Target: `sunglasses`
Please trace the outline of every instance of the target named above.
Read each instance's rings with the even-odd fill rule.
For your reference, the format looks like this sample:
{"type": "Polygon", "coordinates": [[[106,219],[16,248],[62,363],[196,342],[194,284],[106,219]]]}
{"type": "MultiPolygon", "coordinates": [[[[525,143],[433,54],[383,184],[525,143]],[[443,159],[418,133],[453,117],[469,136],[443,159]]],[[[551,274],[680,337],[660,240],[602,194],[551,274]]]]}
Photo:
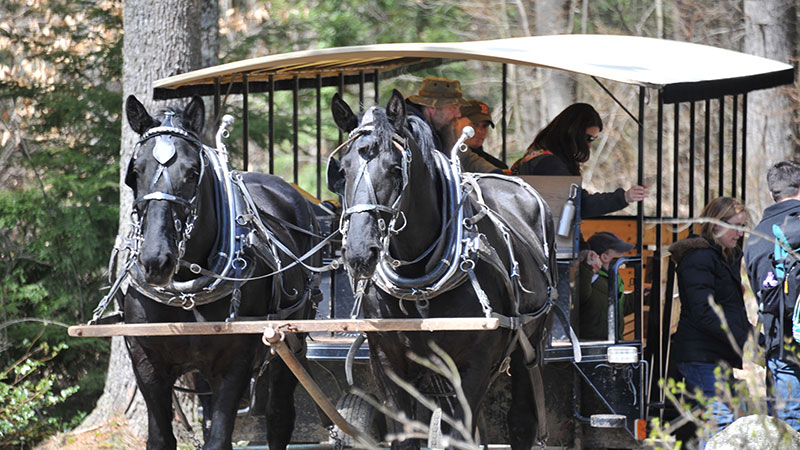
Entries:
{"type": "Polygon", "coordinates": [[[587,134],[586,137],[586,141],[591,143],[592,142],[596,140],[599,136],[600,135],[591,135],[587,134]]]}

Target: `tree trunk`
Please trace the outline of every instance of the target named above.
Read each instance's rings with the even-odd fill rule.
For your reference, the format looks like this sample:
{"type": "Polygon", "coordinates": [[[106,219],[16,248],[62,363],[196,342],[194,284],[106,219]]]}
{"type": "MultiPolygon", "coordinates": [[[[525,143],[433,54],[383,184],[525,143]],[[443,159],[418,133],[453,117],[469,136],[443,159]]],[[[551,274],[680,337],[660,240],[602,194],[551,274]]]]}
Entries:
{"type": "MultiPolygon", "coordinates": [[[[796,96],[796,88],[793,86],[754,92],[748,95],[747,149],[748,155],[747,170],[751,175],[747,180],[747,203],[759,212],[772,203],[766,184],[766,173],[773,164],[781,160],[794,159],[798,156],[795,150],[797,143],[798,130],[795,122],[796,106],[792,96],[792,91],[796,96]]],[[[796,39],[796,9],[794,0],[744,0],[745,31],[744,52],[784,62],[794,62],[796,39]]]]}
{"type": "MultiPolygon", "coordinates": [[[[201,68],[201,64],[212,65],[216,63],[218,51],[218,21],[212,18],[219,16],[219,4],[214,0],[163,0],[156,2],[144,0],[126,0],[123,5],[124,50],[123,67],[123,96],[135,95],[151,112],[170,105],[170,103],[152,101],[152,85],[155,80],[201,68]]],[[[95,424],[103,423],[115,416],[125,414],[136,433],[146,437],[147,427],[146,407],[138,391],[123,338],[115,337],[113,341],[104,391],[94,410],[81,426],[85,428],[95,424]]],[[[120,209],[119,235],[126,236],[129,226],[129,214],[132,202],[132,192],[123,184],[126,168],[135,142],[138,137],[129,127],[123,111],[122,144],[120,155],[120,209]]],[[[118,261],[118,267],[123,266],[123,261],[118,261]]]]}
{"type": "MultiPolygon", "coordinates": [[[[576,84],[569,74],[563,71],[548,69],[537,69],[537,74],[541,81],[540,96],[540,126],[535,129],[541,129],[560,112],[575,101],[576,95],[576,84]]],[[[571,23],[570,3],[562,0],[538,0],[535,4],[535,35],[563,34],[572,32],[570,25],[571,23]]]]}

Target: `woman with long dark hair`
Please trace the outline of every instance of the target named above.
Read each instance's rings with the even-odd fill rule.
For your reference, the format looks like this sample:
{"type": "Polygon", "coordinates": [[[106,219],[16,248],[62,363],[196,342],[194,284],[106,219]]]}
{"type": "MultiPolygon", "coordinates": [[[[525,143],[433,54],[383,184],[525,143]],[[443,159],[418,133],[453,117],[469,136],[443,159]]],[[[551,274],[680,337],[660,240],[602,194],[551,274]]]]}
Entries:
{"type": "MultiPolygon", "coordinates": [[[[584,103],[574,103],[557,115],[546,127],[539,132],[527,149],[525,155],[512,166],[511,173],[515,175],[562,175],[581,176],[581,164],[590,158],[592,144],[604,127],[598,112],[591,105],[584,103]]],[[[631,202],[644,200],[648,194],[647,186],[636,185],[627,190],[620,188],[612,192],[591,194],[583,189],[581,193],[581,218],[587,218],[599,216],[623,209],[631,202]]]]}

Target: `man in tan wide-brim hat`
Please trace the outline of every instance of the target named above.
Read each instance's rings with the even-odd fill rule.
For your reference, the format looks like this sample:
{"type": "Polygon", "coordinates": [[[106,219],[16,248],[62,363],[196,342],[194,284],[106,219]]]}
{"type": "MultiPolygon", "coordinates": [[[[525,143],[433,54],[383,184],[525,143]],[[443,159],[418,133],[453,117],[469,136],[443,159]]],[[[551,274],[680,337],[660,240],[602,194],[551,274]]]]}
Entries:
{"type": "Polygon", "coordinates": [[[437,148],[443,151],[448,151],[442,145],[442,138],[448,134],[454,120],[460,117],[460,106],[469,104],[463,97],[459,81],[446,78],[432,77],[427,77],[423,81],[418,93],[407,98],[408,112],[423,118],[430,124],[434,132],[434,141],[437,148]]]}

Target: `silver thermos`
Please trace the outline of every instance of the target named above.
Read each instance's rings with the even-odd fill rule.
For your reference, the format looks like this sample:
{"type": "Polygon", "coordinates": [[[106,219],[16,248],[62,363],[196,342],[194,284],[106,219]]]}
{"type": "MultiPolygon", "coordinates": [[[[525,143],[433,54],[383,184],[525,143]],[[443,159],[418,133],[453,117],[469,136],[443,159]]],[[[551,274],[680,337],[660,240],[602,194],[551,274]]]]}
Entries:
{"type": "Polygon", "coordinates": [[[578,190],[578,186],[573,183],[570,187],[570,195],[562,210],[557,233],[559,236],[566,237],[570,234],[570,230],[575,216],[576,209],[575,200],[578,190]]]}

